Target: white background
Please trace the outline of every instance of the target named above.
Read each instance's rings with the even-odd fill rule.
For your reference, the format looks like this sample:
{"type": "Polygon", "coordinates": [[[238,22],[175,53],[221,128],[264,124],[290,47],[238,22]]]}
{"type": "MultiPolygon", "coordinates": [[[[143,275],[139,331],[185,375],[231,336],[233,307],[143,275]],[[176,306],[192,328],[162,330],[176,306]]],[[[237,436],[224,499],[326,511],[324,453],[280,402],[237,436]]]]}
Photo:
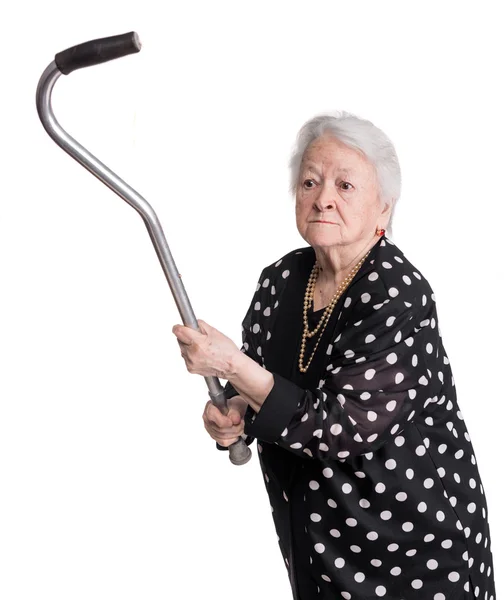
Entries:
{"type": "Polygon", "coordinates": [[[59,149],[44,132],[35,110],[35,91],[39,76],[56,52],[86,40],[136,30],[144,43],[141,54],[62,77],[54,92],[54,111],[64,127],[150,201],[157,212],[196,313],[240,344],[241,323],[262,268],[305,243],[297,233],[288,185],[287,162],[296,133],[304,121],[322,111],[344,109],[373,121],[393,139],[403,169],[403,192],[397,210],[393,240],[429,280],[435,291],[444,342],[453,367],[461,407],[471,435],[488,500],[498,590],[504,561],[504,520],[500,507],[502,485],[502,345],[503,119],[502,64],[504,40],[496,2],[250,2],[137,2],[88,0],[81,4],[50,0],[36,4],[12,3],[2,10],[2,34],[0,278],[1,291],[0,464],[0,596],[1,600],[66,599],[214,598],[219,600],[291,597],[256,456],[245,468],[233,467],[205,433],[200,418],[208,395],[203,380],[186,372],[171,327],[181,321],[140,216],[59,149]]]}

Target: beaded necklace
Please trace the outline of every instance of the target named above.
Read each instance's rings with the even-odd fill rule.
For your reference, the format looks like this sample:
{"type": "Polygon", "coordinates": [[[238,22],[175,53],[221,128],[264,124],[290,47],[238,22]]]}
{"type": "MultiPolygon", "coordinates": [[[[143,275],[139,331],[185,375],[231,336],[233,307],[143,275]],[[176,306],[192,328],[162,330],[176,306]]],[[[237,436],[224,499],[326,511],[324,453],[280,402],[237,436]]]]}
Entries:
{"type": "Polygon", "coordinates": [[[298,363],[300,372],[306,373],[311,363],[318,346],[335,306],[341,296],[347,288],[369,254],[370,251],[355,265],[347,276],[339,286],[325,310],[316,328],[312,331],[309,330],[307,313],[309,308],[313,302],[315,287],[320,269],[316,261],[313,267],[308,282],[304,298],[303,317],[304,326],[299,359],[298,363]],[[304,356],[306,348],[306,340],[315,336],[319,330],[321,330],[314,349],[305,367],[303,366],[304,356]]]}

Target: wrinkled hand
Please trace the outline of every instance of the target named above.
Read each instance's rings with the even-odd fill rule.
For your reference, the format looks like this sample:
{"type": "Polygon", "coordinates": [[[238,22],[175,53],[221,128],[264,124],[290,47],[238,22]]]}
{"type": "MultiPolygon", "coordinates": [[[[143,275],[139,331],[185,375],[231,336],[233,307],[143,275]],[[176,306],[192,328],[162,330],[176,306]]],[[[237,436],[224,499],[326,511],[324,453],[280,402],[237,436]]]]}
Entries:
{"type": "Polygon", "coordinates": [[[233,359],[241,352],[232,340],[202,320],[197,320],[200,331],[181,325],[174,325],[172,331],[177,338],[181,350],[181,354],[185,361],[187,369],[190,373],[205,376],[214,376],[228,380],[232,371],[233,359]]]}
{"type": "Polygon", "coordinates": [[[227,401],[229,410],[228,415],[224,416],[216,406],[210,401],[206,404],[203,416],[204,425],[211,438],[224,447],[228,447],[238,440],[244,431],[244,424],[243,417],[246,411],[247,404],[241,396],[235,396],[227,401]]]}

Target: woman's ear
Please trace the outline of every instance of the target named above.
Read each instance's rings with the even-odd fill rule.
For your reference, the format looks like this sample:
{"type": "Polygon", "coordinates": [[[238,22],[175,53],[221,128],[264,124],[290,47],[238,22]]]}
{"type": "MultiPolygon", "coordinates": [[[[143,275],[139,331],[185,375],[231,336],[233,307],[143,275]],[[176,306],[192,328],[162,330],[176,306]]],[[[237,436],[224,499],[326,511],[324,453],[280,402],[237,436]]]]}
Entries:
{"type": "Polygon", "coordinates": [[[383,216],[389,216],[392,210],[392,208],[394,204],[394,200],[393,199],[389,201],[387,201],[385,202],[381,212],[382,217],[383,216]]]}

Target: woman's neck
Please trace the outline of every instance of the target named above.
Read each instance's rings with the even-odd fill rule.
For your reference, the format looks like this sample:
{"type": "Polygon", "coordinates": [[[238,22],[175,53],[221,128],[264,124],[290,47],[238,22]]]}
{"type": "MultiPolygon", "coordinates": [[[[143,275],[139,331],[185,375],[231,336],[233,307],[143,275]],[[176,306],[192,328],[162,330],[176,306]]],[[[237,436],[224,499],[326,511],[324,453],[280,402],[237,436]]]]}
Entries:
{"type": "Polygon", "coordinates": [[[322,293],[325,289],[329,294],[334,288],[334,292],[356,265],[378,241],[375,234],[372,239],[364,240],[354,244],[343,246],[336,246],[328,248],[315,247],[316,260],[319,266],[319,272],[317,280],[317,287],[322,293]]]}

